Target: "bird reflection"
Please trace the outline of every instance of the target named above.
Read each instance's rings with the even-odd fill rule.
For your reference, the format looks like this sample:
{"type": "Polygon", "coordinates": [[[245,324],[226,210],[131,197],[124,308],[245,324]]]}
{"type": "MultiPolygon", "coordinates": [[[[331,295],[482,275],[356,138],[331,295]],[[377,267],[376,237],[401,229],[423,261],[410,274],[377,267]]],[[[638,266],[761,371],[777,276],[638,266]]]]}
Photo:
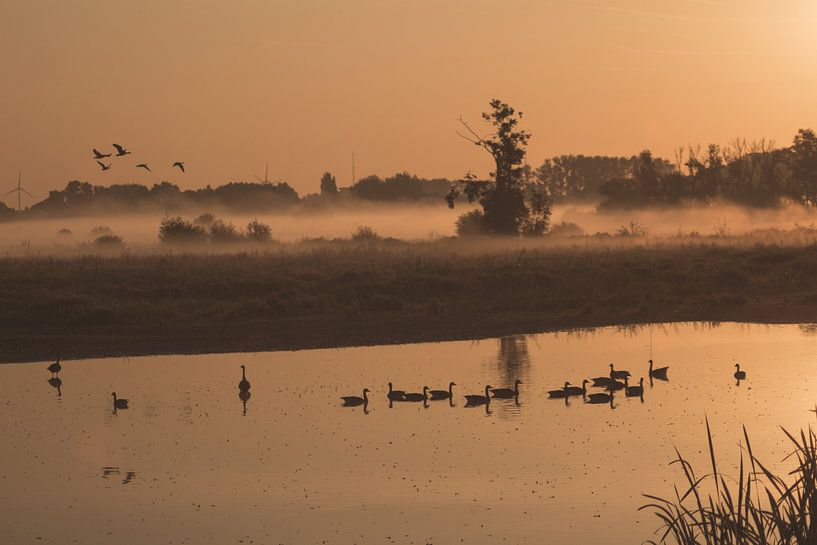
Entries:
{"type": "Polygon", "coordinates": [[[116,414],[118,409],[128,409],[128,399],[117,398],[116,392],[112,392],[113,404],[113,413],[116,414]]]}
{"type": "Polygon", "coordinates": [[[61,390],[62,380],[57,377],[53,377],[47,380],[48,384],[57,390],[57,393],[58,397],[61,397],[61,390]]]}
{"type": "Polygon", "coordinates": [[[251,393],[247,390],[241,390],[239,393],[239,398],[242,402],[243,406],[243,415],[246,416],[247,412],[247,402],[250,398],[251,397],[251,393]]]}

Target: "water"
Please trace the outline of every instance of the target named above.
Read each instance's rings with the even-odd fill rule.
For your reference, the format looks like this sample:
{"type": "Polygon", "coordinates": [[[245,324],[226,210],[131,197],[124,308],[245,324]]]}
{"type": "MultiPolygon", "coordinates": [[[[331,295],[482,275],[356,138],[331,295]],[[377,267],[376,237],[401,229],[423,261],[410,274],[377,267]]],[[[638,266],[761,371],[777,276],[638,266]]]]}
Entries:
{"type": "Polygon", "coordinates": [[[779,425],[796,430],[813,422],[817,394],[817,336],[806,326],[689,325],[508,337],[500,340],[255,354],[150,357],[63,362],[60,392],[49,384],[44,364],[0,365],[0,534],[3,543],[272,543],[638,543],[653,536],[659,522],[648,512],[637,512],[645,492],[668,496],[681,477],[676,466],[669,467],[675,445],[704,473],[709,463],[703,415],[710,418],[722,471],[735,473],[742,424],[747,425],[756,453],[773,468],[788,469],[788,446],[779,425]],[[611,361],[641,377],[652,349],[658,366],[670,365],[670,381],[647,384],[644,401],[617,396],[613,406],[547,400],[545,391],[607,373],[611,361]],[[454,408],[447,401],[389,406],[384,394],[388,380],[401,389],[419,392],[424,384],[443,390],[451,379],[457,382],[454,408]],[[495,401],[489,408],[464,408],[462,394],[479,393],[486,385],[509,387],[517,377],[523,381],[520,400],[495,401]],[[339,395],[359,395],[364,386],[374,390],[368,408],[341,408],[339,395]],[[237,389],[241,363],[246,363],[252,388],[245,412],[237,389]],[[130,408],[113,413],[111,391],[130,399],[130,408]],[[737,360],[749,377],[738,386],[732,376],[737,360]]]}

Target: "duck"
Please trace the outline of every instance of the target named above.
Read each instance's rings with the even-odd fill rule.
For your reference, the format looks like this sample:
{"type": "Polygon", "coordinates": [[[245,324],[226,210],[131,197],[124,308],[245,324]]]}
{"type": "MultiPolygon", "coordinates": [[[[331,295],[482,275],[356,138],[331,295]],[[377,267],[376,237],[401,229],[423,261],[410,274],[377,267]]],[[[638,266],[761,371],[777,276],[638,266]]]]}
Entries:
{"type": "Polygon", "coordinates": [[[472,406],[485,404],[486,405],[490,403],[490,398],[489,393],[492,388],[493,387],[489,385],[485,385],[485,395],[465,395],[466,404],[472,406]]]}
{"type": "Polygon", "coordinates": [[[639,397],[643,396],[644,391],[643,384],[644,380],[642,376],[639,382],[639,386],[629,386],[628,380],[629,379],[625,378],[625,393],[626,397],[639,397]]]}
{"type": "Polygon", "coordinates": [[[363,397],[353,396],[344,396],[340,398],[343,400],[343,406],[349,407],[353,407],[368,404],[368,398],[367,394],[371,391],[367,388],[363,388],[363,397]]]}
{"type": "Polygon", "coordinates": [[[48,366],[47,370],[51,372],[52,376],[52,377],[56,375],[61,371],[62,367],[60,363],[60,358],[59,355],[56,359],[56,361],[48,366]]]}
{"type": "Polygon", "coordinates": [[[404,400],[405,392],[401,390],[393,390],[392,382],[388,383],[389,390],[387,394],[387,398],[391,401],[400,401],[404,400]]]}
{"type": "Polygon", "coordinates": [[[567,382],[564,389],[566,396],[577,395],[582,395],[582,396],[586,395],[586,386],[589,381],[586,379],[582,381],[582,386],[581,388],[574,386],[572,386],[567,382]]]}
{"type": "Polygon", "coordinates": [[[114,409],[127,409],[129,400],[127,399],[117,398],[117,394],[114,392],[112,392],[113,402],[114,409]]]}
{"type": "Polygon", "coordinates": [[[610,379],[624,379],[629,377],[632,375],[628,371],[622,370],[616,371],[613,363],[610,363],[610,379]]]}
{"type": "Polygon", "coordinates": [[[613,395],[606,393],[594,393],[586,396],[586,402],[593,404],[601,404],[612,403],[613,399],[613,395]]]}
{"type": "Polygon", "coordinates": [[[746,372],[740,370],[740,365],[741,364],[737,363],[735,364],[736,372],[734,373],[734,377],[738,380],[742,380],[746,379],[746,372]]]}
{"type": "Polygon", "coordinates": [[[431,400],[453,399],[453,387],[457,384],[450,381],[448,390],[430,390],[429,392],[431,400]]]}
{"type": "Polygon", "coordinates": [[[516,380],[515,384],[513,389],[507,388],[502,388],[492,389],[491,393],[494,398],[508,399],[518,397],[519,393],[519,385],[524,383],[520,380],[516,380]]]}
{"type": "Polygon", "coordinates": [[[564,398],[568,397],[567,390],[570,384],[569,382],[565,382],[563,388],[555,390],[547,391],[549,398],[558,399],[564,398]]]}
{"type": "Polygon", "coordinates": [[[251,386],[249,382],[246,378],[245,369],[245,365],[241,365],[242,373],[242,378],[238,385],[239,390],[242,391],[246,391],[250,390],[251,386]]]}
{"type": "Polygon", "coordinates": [[[404,394],[402,401],[415,402],[426,401],[428,398],[428,390],[429,390],[428,386],[423,386],[423,393],[408,393],[404,394]]]}
{"type": "Polygon", "coordinates": [[[653,361],[651,358],[649,361],[649,373],[648,373],[651,378],[657,378],[663,380],[667,380],[667,374],[669,367],[653,368],[653,361]]]}

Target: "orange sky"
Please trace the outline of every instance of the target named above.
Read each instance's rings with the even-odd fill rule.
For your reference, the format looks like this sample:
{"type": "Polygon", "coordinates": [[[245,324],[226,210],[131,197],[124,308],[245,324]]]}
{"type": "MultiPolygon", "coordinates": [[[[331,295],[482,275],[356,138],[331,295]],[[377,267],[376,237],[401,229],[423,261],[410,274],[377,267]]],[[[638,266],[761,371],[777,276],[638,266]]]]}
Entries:
{"type": "Polygon", "coordinates": [[[24,170],[24,184],[38,199],[75,177],[99,184],[168,180],[189,188],[254,177],[270,161],[270,179],[286,179],[301,193],[316,191],[322,171],[334,171],[341,186],[350,183],[350,153],[357,152],[357,175],[407,170],[423,176],[459,176],[470,170],[484,174],[490,166],[483,154],[454,135],[459,114],[476,123],[491,97],[500,97],[526,113],[526,126],[532,134],[529,161],[537,166],[544,157],[562,153],[632,154],[646,147],[669,157],[677,144],[723,142],[737,136],[770,137],[786,145],[799,127],[817,127],[817,1],[805,0],[309,0],[1,0],[0,15],[5,25],[0,37],[0,190],[15,185],[18,168],[24,170]],[[90,148],[109,149],[111,141],[126,145],[135,153],[103,174],[91,158],[90,148]],[[187,175],[169,170],[175,160],[186,161],[187,175]],[[143,160],[155,168],[152,176],[133,168],[143,160]]]}

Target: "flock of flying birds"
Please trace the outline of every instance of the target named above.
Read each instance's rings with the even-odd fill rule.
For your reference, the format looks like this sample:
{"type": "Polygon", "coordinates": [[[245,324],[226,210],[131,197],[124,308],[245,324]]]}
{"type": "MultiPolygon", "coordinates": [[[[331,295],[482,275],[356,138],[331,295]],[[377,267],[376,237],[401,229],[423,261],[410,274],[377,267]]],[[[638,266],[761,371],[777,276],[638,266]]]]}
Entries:
{"type": "MultiPolygon", "coordinates": [[[[101,159],[112,157],[123,157],[132,154],[125,147],[115,143],[112,144],[115,149],[115,155],[113,152],[105,154],[97,150],[96,148],[92,149],[94,156],[94,158],[102,171],[112,170],[112,163],[104,164],[101,159]]],[[[183,174],[185,171],[184,162],[177,161],[172,164],[171,168],[179,168],[183,174]]],[[[141,163],[134,166],[137,168],[141,168],[149,172],[153,172],[147,163],[141,163]]]]}

